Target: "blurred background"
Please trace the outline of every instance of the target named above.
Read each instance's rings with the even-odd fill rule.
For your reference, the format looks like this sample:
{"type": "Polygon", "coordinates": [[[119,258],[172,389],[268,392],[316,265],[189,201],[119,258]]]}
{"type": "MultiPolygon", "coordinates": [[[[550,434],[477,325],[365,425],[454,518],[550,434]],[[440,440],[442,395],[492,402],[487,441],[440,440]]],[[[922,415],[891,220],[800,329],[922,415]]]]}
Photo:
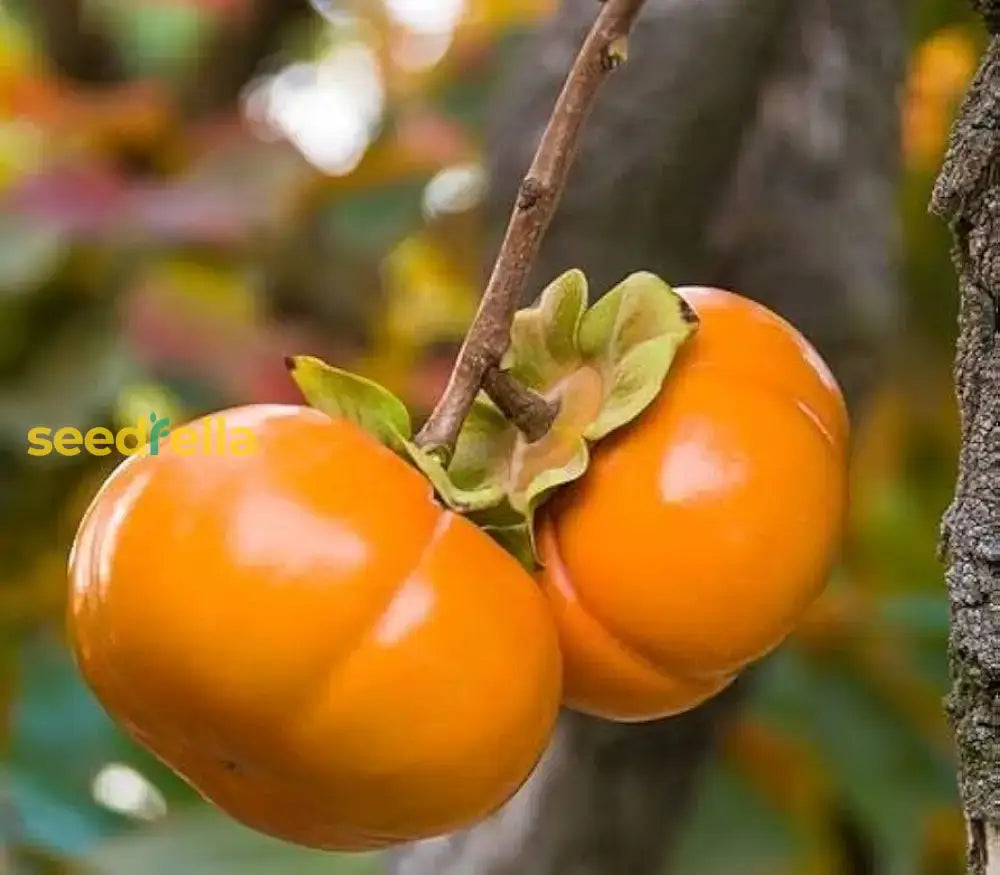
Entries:
{"type": "MultiPolygon", "coordinates": [[[[4,0],[0,5],[0,872],[176,875],[379,872],[379,859],[314,854],[264,839],[225,820],[119,732],[79,681],[64,642],[65,558],[79,515],[115,460],[26,455],[26,432],[35,425],[126,425],[153,410],[176,421],[235,402],[298,400],[281,362],[287,353],[312,353],[380,380],[425,413],[442,387],[452,355],[475,306],[487,250],[485,124],[497,78],[555,4],[550,0],[320,0],[314,4],[244,0],[4,0]]],[[[767,663],[712,766],[669,872],[934,875],[960,872],[964,842],[945,716],[947,607],[936,550],[938,523],[952,491],[958,438],[950,371],[957,305],[946,230],[925,209],[958,101],[975,70],[984,34],[959,0],[913,0],[907,23],[907,74],[900,100],[903,177],[898,192],[904,330],[858,420],[848,549],[834,581],[791,642],[767,663]]]]}

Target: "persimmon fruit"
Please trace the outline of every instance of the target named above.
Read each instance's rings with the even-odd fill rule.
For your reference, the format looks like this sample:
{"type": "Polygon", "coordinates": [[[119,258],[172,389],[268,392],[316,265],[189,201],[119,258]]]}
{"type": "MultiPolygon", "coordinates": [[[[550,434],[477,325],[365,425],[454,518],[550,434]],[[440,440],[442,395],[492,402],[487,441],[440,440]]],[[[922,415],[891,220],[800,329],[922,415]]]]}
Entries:
{"type": "Polygon", "coordinates": [[[700,318],[700,329],[681,349],[658,397],[638,419],[594,447],[588,472],[543,509],[538,542],[544,569],[538,576],[555,614],[563,655],[566,704],[582,711],[617,720],[646,720],[688,710],[724,688],[741,669],[777,646],[824,584],[838,548],[846,504],[847,411],[837,384],[818,354],[794,328],[759,304],[715,288],[678,289],[700,318]]]}
{"type": "Polygon", "coordinates": [[[536,763],[549,737],[559,704],[561,672],[556,636],[544,597],[527,571],[470,522],[438,505],[425,478],[355,425],[302,406],[258,405],[218,413],[226,428],[252,428],[257,441],[253,454],[182,454],[166,444],[158,453],[132,456],[110,477],[84,516],[71,557],[70,629],[79,666],[103,704],[131,734],[218,806],[253,828],[300,844],[333,849],[369,849],[454,830],[485,816],[512,795],[536,763]]]}

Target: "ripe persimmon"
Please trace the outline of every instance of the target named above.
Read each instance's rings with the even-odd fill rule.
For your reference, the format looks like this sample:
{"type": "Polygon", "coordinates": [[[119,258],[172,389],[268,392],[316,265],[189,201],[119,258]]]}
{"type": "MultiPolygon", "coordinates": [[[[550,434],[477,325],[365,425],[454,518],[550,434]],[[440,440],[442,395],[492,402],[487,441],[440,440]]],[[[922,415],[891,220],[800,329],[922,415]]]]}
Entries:
{"type": "Polygon", "coordinates": [[[560,696],[560,656],[546,602],[529,573],[469,521],[438,506],[424,477],[353,424],[302,406],[257,405],[216,413],[226,429],[252,429],[256,439],[252,454],[183,454],[169,445],[129,459],[113,473],[84,516],[71,557],[70,629],[79,666],[103,704],[130,733],[220,808],[260,831],[302,844],[331,849],[367,849],[451,831],[486,815],[513,794],[537,761],[553,727],[560,696]]]}
{"type": "Polygon", "coordinates": [[[700,329],[680,351],[658,397],[638,419],[594,447],[589,471],[543,511],[538,542],[544,569],[538,576],[555,612],[563,651],[565,699],[570,707],[613,719],[643,721],[692,708],[727,685],[739,670],[778,645],[823,586],[839,546],[846,502],[847,411],[837,383],[817,353],[793,327],[759,304],[722,290],[694,288],[678,290],[700,317],[700,329]]]}

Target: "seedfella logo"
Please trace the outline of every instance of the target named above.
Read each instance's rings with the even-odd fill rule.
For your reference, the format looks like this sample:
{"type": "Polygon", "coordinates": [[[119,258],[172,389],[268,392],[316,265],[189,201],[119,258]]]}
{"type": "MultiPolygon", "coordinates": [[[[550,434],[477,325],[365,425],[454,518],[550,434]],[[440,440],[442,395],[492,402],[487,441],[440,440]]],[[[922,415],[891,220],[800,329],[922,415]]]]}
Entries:
{"type": "Polygon", "coordinates": [[[140,419],[135,425],[123,428],[116,432],[106,427],[95,427],[85,432],[73,427],[65,427],[54,430],[48,427],[35,427],[28,431],[28,456],[47,456],[54,453],[65,456],[75,456],[83,452],[96,456],[106,456],[117,450],[120,454],[128,456],[146,452],[150,455],[157,456],[164,447],[181,456],[204,455],[249,455],[257,450],[256,436],[252,429],[247,427],[227,428],[222,417],[207,416],[192,424],[171,429],[169,418],[159,418],[152,412],[147,419],[140,419]]]}

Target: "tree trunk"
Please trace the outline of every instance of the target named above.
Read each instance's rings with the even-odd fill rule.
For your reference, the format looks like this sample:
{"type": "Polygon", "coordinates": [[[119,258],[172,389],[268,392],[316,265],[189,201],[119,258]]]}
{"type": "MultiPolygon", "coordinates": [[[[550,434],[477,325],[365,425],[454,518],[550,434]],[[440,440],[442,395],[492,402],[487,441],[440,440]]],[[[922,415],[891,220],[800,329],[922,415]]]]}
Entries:
{"type": "MultiPolygon", "coordinates": [[[[901,0],[650,0],[633,33],[628,63],[603,90],[530,286],[535,290],[567,267],[583,267],[596,291],[607,289],[630,271],[649,268],[673,282],[728,285],[777,309],[802,329],[828,358],[856,408],[896,319],[894,252],[898,143],[896,94],[902,66],[901,0]]],[[[747,684],[742,681],[717,699],[682,717],[641,725],[617,725],[569,713],[563,716],[555,741],[532,779],[506,808],[467,833],[418,844],[390,858],[394,875],[632,875],[661,872],[665,855],[676,838],[721,724],[737,705],[747,684]]],[[[566,71],[594,14],[594,3],[568,0],[556,18],[535,37],[520,58],[500,104],[491,147],[494,215],[505,218],[566,71]]]]}
{"type": "MultiPolygon", "coordinates": [[[[962,423],[962,444],[956,493],[944,521],[942,543],[951,608],[950,659],[952,686],[948,706],[955,732],[959,762],[959,785],[969,831],[969,872],[973,875],[1000,874],[1000,614],[1000,451],[1000,137],[1000,37],[994,36],[954,129],[950,148],[933,196],[932,208],[950,221],[955,237],[955,262],[959,274],[960,312],[955,376],[962,423]]],[[[1000,1],[979,4],[994,35],[1000,30],[1000,1]]]]}

